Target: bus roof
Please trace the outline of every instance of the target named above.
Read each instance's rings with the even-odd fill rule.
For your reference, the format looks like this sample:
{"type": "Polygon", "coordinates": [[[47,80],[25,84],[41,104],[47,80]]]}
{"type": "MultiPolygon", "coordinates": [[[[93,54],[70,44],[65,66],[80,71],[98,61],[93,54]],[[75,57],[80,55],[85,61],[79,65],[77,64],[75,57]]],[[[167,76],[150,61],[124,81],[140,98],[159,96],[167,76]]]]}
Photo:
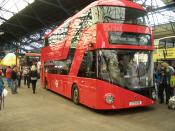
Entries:
{"type": "Polygon", "coordinates": [[[145,11],[145,9],[141,6],[138,4],[132,2],[128,0],[99,0],[94,2],[93,2],[77,13],[73,16],[68,18],[69,19],[65,20],[62,24],[58,26],[53,30],[49,33],[45,35],[45,38],[49,37],[54,31],[63,26],[67,24],[71,21],[78,17],[79,16],[84,12],[95,6],[106,6],[104,5],[109,6],[120,6],[124,7],[137,8],[137,9],[145,11]]]}
{"type": "Polygon", "coordinates": [[[175,42],[175,36],[169,36],[161,38],[158,40],[174,40],[175,42]]]}

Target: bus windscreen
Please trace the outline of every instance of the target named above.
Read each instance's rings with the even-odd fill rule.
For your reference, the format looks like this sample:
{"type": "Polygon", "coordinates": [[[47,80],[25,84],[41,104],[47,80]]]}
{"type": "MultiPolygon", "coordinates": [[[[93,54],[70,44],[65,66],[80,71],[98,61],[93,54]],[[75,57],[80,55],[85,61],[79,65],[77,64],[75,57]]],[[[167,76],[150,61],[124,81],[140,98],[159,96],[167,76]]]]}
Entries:
{"type": "Polygon", "coordinates": [[[97,22],[108,23],[114,23],[131,24],[139,25],[146,26],[144,25],[148,26],[149,24],[147,14],[145,11],[143,11],[136,9],[123,7],[111,6],[98,6],[93,8],[92,9],[92,15],[93,19],[97,22]]]}

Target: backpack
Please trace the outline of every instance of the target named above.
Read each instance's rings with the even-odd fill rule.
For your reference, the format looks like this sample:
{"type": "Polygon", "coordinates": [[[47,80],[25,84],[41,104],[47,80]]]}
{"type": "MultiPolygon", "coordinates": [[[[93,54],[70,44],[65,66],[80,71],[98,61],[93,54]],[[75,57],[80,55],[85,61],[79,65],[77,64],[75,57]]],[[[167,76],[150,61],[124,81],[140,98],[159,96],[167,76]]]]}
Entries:
{"type": "Polygon", "coordinates": [[[17,78],[17,73],[14,71],[12,71],[11,74],[11,79],[16,80],[17,78]]]}
{"type": "Polygon", "coordinates": [[[37,71],[31,71],[30,74],[31,80],[37,80],[38,79],[38,75],[37,71]]]}

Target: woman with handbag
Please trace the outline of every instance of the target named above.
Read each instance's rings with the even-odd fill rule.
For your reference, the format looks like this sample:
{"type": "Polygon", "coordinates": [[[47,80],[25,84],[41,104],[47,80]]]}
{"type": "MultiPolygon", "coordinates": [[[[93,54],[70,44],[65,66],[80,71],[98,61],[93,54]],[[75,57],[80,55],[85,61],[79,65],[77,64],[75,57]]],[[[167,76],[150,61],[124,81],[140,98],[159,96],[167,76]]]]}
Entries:
{"type": "Polygon", "coordinates": [[[32,85],[33,94],[35,94],[36,86],[37,80],[38,78],[38,74],[37,69],[35,65],[32,65],[30,73],[29,72],[30,76],[29,74],[30,78],[32,85]]]}

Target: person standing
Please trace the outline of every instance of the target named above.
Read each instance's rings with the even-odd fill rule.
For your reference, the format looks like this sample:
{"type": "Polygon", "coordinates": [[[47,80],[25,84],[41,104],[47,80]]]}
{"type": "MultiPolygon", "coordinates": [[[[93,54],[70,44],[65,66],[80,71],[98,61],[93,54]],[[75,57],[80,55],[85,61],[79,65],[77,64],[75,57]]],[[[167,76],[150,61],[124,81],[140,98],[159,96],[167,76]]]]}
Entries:
{"type": "Polygon", "coordinates": [[[6,67],[4,67],[2,68],[2,72],[4,76],[5,78],[6,76],[6,67]]]}
{"type": "Polygon", "coordinates": [[[11,74],[12,70],[10,66],[8,66],[6,70],[6,76],[8,87],[11,88],[12,84],[11,74]]]}
{"type": "Polygon", "coordinates": [[[164,91],[165,89],[166,97],[166,103],[167,105],[171,94],[170,80],[171,74],[171,73],[167,65],[168,65],[167,63],[163,63],[161,68],[160,77],[160,83],[158,92],[159,100],[160,100],[159,102],[160,104],[164,102],[164,91]]]}
{"type": "Polygon", "coordinates": [[[32,85],[33,94],[35,94],[36,86],[37,81],[38,77],[38,74],[37,69],[35,65],[32,65],[30,73],[29,77],[30,75],[30,78],[32,85]]]}
{"type": "Polygon", "coordinates": [[[157,63],[157,66],[154,67],[156,67],[155,70],[154,75],[155,87],[157,100],[158,100],[158,96],[159,88],[161,81],[161,63],[157,63]]]}
{"type": "Polygon", "coordinates": [[[18,83],[17,78],[17,68],[18,67],[14,66],[12,72],[11,73],[12,85],[12,89],[11,87],[12,91],[12,94],[16,94],[17,92],[17,81],[18,83]]]}
{"type": "Polygon", "coordinates": [[[18,85],[19,89],[21,85],[22,74],[22,70],[19,68],[17,72],[18,85]]]}
{"type": "Polygon", "coordinates": [[[29,68],[28,67],[27,78],[27,87],[30,88],[31,78],[30,77],[30,73],[31,69],[29,68]]]}
{"type": "Polygon", "coordinates": [[[25,86],[27,83],[27,75],[29,72],[29,68],[30,67],[26,66],[23,68],[23,72],[24,84],[25,86]]]}
{"type": "MultiPolygon", "coordinates": [[[[1,109],[1,108],[4,103],[3,93],[4,87],[4,83],[2,77],[2,72],[0,70],[0,111],[1,109]]],[[[4,107],[4,106],[3,105],[3,107],[4,107]]]]}
{"type": "Polygon", "coordinates": [[[1,98],[4,87],[4,83],[2,77],[2,72],[0,70],[0,96],[1,98]]]}

